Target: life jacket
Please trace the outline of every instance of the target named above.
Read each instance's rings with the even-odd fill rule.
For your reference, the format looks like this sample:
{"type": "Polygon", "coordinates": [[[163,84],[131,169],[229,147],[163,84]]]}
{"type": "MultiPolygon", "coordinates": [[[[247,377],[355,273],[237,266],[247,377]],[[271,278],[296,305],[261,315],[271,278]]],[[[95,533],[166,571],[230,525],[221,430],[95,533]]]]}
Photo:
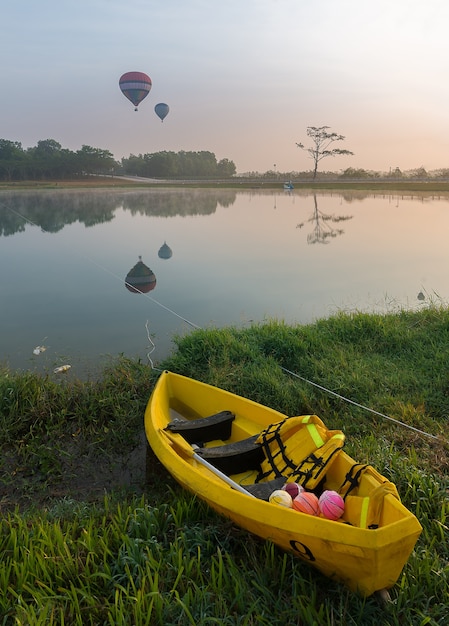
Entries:
{"type": "Polygon", "coordinates": [[[272,480],[282,476],[300,484],[306,489],[313,490],[324,477],[331,464],[344,444],[345,436],[341,430],[329,430],[318,416],[314,415],[287,418],[271,425],[261,432],[257,440],[264,450],[265,458],[262,462],[260,471],[255,482],[272,480]]]}
{"type": "Polygon", "coordinates": [[[389,481],[370,465],[355,463],[351,467],[338,491],[343,498],[345,505],[345,509],[343,519],[350,524],[360,528],[375,529],[379,527],[385,495],[390,494],[400,500],[395,484],[389,481]],[[378,486],[371,490],[368,496],[362,496],[358,495],[358,489],[362,476],[366,473],[370,474],[378,482],[378,486]]]}

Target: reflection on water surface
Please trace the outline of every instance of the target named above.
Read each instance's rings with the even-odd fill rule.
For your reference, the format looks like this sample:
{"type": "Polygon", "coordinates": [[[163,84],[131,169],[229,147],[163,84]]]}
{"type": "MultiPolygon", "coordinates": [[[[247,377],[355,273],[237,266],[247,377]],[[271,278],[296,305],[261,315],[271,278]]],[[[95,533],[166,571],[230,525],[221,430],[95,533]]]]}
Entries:
{"type": "Polygon", "coordinates": [[[297,190],[292,192],[183,189],[58,191],[0,192],[0,259],[2,263],[0,321],[1,325],[0,356],[13,367],[50,371],[63,364],[72,364],[70,375],[84,376],[110,355],[121,353],[145,359],[152,340],[156,346],[152,359],[161,360],[171,350],[173,333],[188,333],[192,327],[243,326],[276,316],[290,323],[307,323],[342,309],[380,311],[427,305],[431,299],[446,302],[448,255],[445,237],[449,224],[449,197],[377,195],[357,192],[316,194],[297,190]],[[42,344],[46,351],[33,353],[42,344]]]}

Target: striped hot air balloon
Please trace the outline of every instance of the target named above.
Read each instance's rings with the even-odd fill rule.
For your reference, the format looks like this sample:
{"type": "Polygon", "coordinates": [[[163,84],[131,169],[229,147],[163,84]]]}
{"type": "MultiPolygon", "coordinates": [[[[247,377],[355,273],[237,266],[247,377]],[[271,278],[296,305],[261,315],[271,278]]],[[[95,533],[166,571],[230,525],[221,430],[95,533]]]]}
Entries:
{"type": "Polygon", "coordinates": [[[135,111],[138,111],[138,106],[151,90],[152,84],[151,78],[146,73],[133,71],[134,72],[127,72],[120,77],[119,86],[122,92],[135,106],[135,111]]]}

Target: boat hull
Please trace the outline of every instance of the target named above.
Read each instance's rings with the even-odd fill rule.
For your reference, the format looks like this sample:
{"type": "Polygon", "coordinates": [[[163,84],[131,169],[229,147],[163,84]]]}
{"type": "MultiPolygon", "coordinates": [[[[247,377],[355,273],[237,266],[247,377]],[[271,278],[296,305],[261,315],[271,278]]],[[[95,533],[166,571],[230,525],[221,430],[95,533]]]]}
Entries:
{"type": "MultiPolygon", "coordinates": [[[[179,434],[168,436],[165,429],[172,418],[181,415],[186,419],[197,419],[223,410],[232,411],[235,415],[230,439],[237,440],[254,435],[271,424],[283,420],[286,416],[272,409],[217,388],[170,372],[164,372],[159,379],[149,400],[145,415],[145,428],[148,441],[157,457],[180,484],[206,502],[219,513],[260,538],[271,541],[284,550],[292,553],[330,578],[342,582],[352,590],[366,596],[395,584],[422,530],[417,518],[402,505],[398,499],[388,493],[384,499],[381,523],[377,529],[362,528],[340,521],[333,521],[309,515],[255,498],[235,490],[194,458],[184,445],[176,446],[176,438],[182,438],[179,434]]],[[[343,481],[348,469],[356,462],[341,450],[329,473],[327,488],[332,488],[343,481]]],[[[368,478],[364,490],[376,487],[375,480],[368,478]]],[[[235,480],[240,482],[240,477],[234,476],[235,480]]]]}

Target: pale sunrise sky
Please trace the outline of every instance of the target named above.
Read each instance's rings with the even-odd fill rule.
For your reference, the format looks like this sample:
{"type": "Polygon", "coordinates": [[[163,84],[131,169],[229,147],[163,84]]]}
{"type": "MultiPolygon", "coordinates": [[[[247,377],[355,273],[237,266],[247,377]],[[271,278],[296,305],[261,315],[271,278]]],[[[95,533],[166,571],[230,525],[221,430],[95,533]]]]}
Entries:
{"type": "Polygon", "coordinates": [[[2,75],[0,94],[0,138],[20,142],[25,149],[44,139],[53,139],[72,151],[85,145],[110,150],[116,159],[165,150],[208,150],[235,163],[238,172],[277,170],[282,172],[311,170],[312,162],[296,145],[296,141],[308,145],[306,127],[324,125],[347,138],[334,146],[354,151],[354,155],[324,160],[319,168],[338,171],[355,166],[384,172],[396,167],[405,170],[423,166],[428,170],[449,166],[449,2],[443,0],[6,0],[1,3],[0,40],[2,75]],[[126,71],[142,71],[150,76],[154,86],[137,111],[119,90],[118,80],[126,71]],[[170,113],[162,124],[153,109],[159,101],[170,105],[170,113]]]}

